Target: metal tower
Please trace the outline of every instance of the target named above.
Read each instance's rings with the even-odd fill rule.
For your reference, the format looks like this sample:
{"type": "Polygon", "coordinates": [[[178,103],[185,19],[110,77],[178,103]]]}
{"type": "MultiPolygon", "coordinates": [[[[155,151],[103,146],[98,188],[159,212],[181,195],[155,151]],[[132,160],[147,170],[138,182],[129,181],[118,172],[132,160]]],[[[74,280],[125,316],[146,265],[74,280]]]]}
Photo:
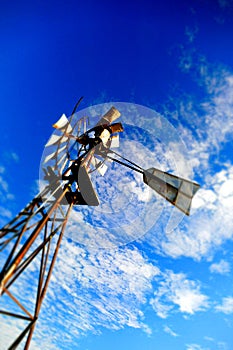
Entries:
{"type": "Polygon", "coordinates": [[[8,318],[13,317],[25,321],[23,329],[8,349],[14,349],[23,341],[25,341],[24,349],[28,349],[43,300],[45,296],[56,259],[63,235],[66,224],[73,204],[69,204],[65,211],[63,206],[61,206],[61,202],[67,190],[66,189],[56,201],[48,202],[45,205],[42,201],[42,196],[46,196],[46,191],[37,196],[9,223],[2,228],[0,232],[0,240],[1,255],[5,252],[6,260],[1,272],[0,276],[1,296],[2,294],[0,314],[5,315],[6,322],[9,322],[8,318]],[[32,272],[36,276],[33,280],[31,275],[27,272],[27,282],[23,279],[24,286],[30,286],[30,284],[37,285],[36,292],[34,296],[33,304],[27,305],[26,289],[22,291],[17,296],[18,284],[23,277],[25,270],[30,271],[30,266],[34,268],[36,262],[37,272],[32,272]]]}
{"type": "Polygon", "coordinates": [[[7,320],[13,317],[24,322],[21,330],[9,348],[11,350],[16,348],[20,343],[24,343],[24,349],[28,349],[48,286],[68,219],[73,206],[80,205],[97,206],[99,202],[91,182],[89,175],[96,170],[103,176],[107,168],[104,160],[111,160],[141,174],[143,182],[162,196],[185,214],[189,216],[192,198],[199,188],[198,184],[167,173],[155,168],[150,168],[146,170],[112,150],[118,143],[118,133],[123,131],[122,123],[112,123],[120,116],[120,112],[113,106],[104,114],[93,128],[86,130],[88,118],[85,116],[75,122],[73,117],[81,99],[76,104],[69,121],[64,114],[54,125],[55,131],[45,146],[45,153],[42,160],[43,177],[44,185],[40,193],[9,223],[0,230],[0,261],[3,266],[0,273],[0,314],[7,320]],[[27,296],[30,292],[30,300],[27,296]]]}

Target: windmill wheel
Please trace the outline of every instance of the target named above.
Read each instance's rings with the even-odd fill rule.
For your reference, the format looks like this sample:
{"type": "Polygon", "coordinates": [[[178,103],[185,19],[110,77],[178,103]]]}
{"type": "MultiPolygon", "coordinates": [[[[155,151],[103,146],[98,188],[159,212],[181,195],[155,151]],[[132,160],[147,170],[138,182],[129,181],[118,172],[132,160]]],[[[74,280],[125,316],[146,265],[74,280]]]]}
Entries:
{"type": "MultiPolygon", "coordinates": [[[[118,147],[119,143],[119,136],[115,133],[123,130],[121,123],[110,124],[120,116],[120,112],[116,108],[112,107],[100,119],[91,129],[87,130],[89,123],[89,119],[86,115],[76,120],[74,113],[69,119],[63,114],[57,122],[52,126],[56,129],[46,144],[41,164],[41,169],[43,170],[45,183],[50,186],[51,195],[56,199],[60,196],[63,190],[68,186],[69,192],[63,204],[69,204],[74,197],[73,204],[85,204],[92,205],[94,201],[96,206],[97,201],[90,200],[86,203],[82,199],[79,193],[81,191],[79,182],[84,182],[78,178],[77,167],[85,167],[85,173],[90,174],[97,170],[103,176],[108,168],[105,162],[107,153],[111,147],[118,147]]],[[[94,191],[87,181],[84,181],[93,195],[94,191]]],[[[87,192],[84,188],[82,192],[87,192]]]]}

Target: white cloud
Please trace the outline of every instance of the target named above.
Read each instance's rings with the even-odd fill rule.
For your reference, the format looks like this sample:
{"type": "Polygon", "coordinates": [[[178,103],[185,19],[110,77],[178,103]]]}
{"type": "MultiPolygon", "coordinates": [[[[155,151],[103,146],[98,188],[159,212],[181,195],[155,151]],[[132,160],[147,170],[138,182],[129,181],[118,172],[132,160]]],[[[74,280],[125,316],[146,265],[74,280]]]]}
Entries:
{"type": "MultiPolygon", "coordinates": [[[[8,349],[16,339],[21,333],[28,324],[29,323],[12,317],[4,317],[6,318],[1,317],[0,319],[1,339],[0,343],[1,349],[8,349]]],[[[30,349],[35,350],[41,349],[50,350],[58,350],[61,348],[53,344],[53,339],[50,337],[48,337],[49,329],[47,325],[47,332],[44,327],[44,332],[34,332],[33,337],[30,344],[30,349]]],[[[25,347],[25,342],[27,338],[25,337],[17,348],[17,349],[21,350],[25,347]]]]}
{"type": "Polygon", "coordinates": [[[7,223],[7,220],[10,221],[8,220],[12,218],[12,212],[4,207],[0,206],[0,228],[7,223]]]}
{"type": "Polygon", "coordinates": [[[7,192],[8,190],[8,183],[2,178],[4,177],[0,177],[0,190],[3,192],[7,192]]]}
{"type": "Polygon", "coordinates": [[[201,293],[200,286],[197,282],[187,279],[183,273],[176,274],[170,271],[166,275],[164,280],[160,282],[160,285],[158,289],[154,294],[154,298],[152,298],[150,302],[153,308],[159,317],[165,318],[169,316],[169,312],[173,311],[178,308],[179,311],[184,314],[189,314],[191,315],[199,311],[203,311],[207,309],[209,304],[207,296],[201,293]]]}
{"type": "Polygon", "coordinates": [[[209,348],[205,348],[198,344],[192,343],[194,344],[187,344],[186,346],[186,350],[210,350],[209,348]]]}
{"type": "MultiPolygon", "coordinates": [[[[14,199],[14,195],[13,194],[9,192],[9,186],[7,178],[7,168],[4,166],[0,164],[0,203],[6,203],[10,200],[14,199]]],[[[6,207],[5,207],[6,209],[8,208],[6,207]]]]}
{"type": "Polygon", "coordinates": [[[225,191],[220,191],[226,182],[232,178],[233,168],[230,164],[224,169],[208,178],[208,189],[205,184],[193,200],[193,211],[190,217],[179,227],[165,236],[166,235],[162,235],[158,243],[156,235],[151,235],[148,238],[153,245],[162,252],[173,257],[184,256],[189,256],[199,261],[203,257],[211,257],[219,246],[224,243],[227,239],[232,239],[233,235],[233,223],[231,215],[231,209],[233,201],[233,197],[230,190],[228,196],[225,191]]]}
{"type": "Polygon", "coordinates": [[[13,151],[5,151],[3,155],[4,157],[7,161],[8,162],[13,160],[14,162],[18,163],[19,161],[19,157],[17,153],[13,151]]]}
{"type": "Polygon", "coordinates": [[[127,248],[110,251],[101,250],[91,253],[80,247],[71,244],[64,241],[55,269],[43,308],[46,312],[41,315],[43,324],[50,318],[53,326],[53,322],[59,323],[55,326],[63,325],[62,337],[66,335],[65,342],[70,343],[69,335],[72,334],[77,337],[84,333],[91,331],[98,334],[101,330],[101,326],[110,329],[119,329],[127,326],[144,330],[148,334],[152,333],[150,329],[143,321],[144,316],[142,310],[142,305],[146,303],[148,294],[152,291],[152,282],[160,272],[158,268],[147,262],[140,252],[135,248],[127,248]],[[56,316],[56,321],[52,316],[54,312],[56,316]],[[56,308],[50,306],[56,304],[56,308]]]}
{"type": "Polygon", "coordinates": [[[181,66],[185,64],[183,60],[188,58],[192,69],[192,73],[197,82],[206,89],[206,95],[202,102],[196,101],[195,97],[182,96],[182,100],[178,99],[173,99],[174,111],[165,110],[166,114],[171,114],[176,121],[180,122],[177,128],[187,147],[190,158],[190,163],[193,167],[195,172],[201,179],[201,188],[194,197],[190,218],[183,220],[182,225],[165,235],[161,232],[164,228],[160,229],[156,228],[156,232],[152,230],[146,238],[159,253],[174,257],[187,256],[199,260],[204,257],[211,258],[217,248],[227,240],[233,238],[233,222],[231,216],[231,209],[233,205],[233,178],[232,153],[226,153],[223,165],[219,154],[223,151],[225,143],[233,140],[232,134],[233,126],[233,97],[232,93],[233,83],[233,74],[222,67],[211,67],[205,58],[193,51],[184,51],[181,60],[181,66]]]}
{"type": "Polygon", "coordinates": [[[198,32],[198,28],[196,25],[194,28],[186,27],[185,30],[185,34],[187,37],[190,43],[192,43],[194,40],[198,32]]]}
{"type": "MultiPolygon", "coordinates": [[[[114,330],[120,329],[126,326],[140,329],[150,336],[152,331],[145,321],[142,306],[146,304],[149,295],[153,289],[152,283],[160,272],[159,268],[151,264],[147,260],[137,248],[127,248],[109,251],[101,250],[92,253],[64,239],[59,255],[41,311],[33,338],[35,348],[40,348],[41,339],[49,339],[48,345],[43,345],[43,349],[56,349],[56,343],[58,348],[61,339],[68,349],[81,335],[89,331],[99,334],[102,327],[114,330]]],[[[34,261],[30,268],[22,274],[16,284],[12,285],[11,292],[25,305],[33,310],[33,302],[36,291],[36,283],[31,283],[32,280],[36,281],[38,261],[34,261]]],[[[8,342],[8,337],[12,341],[18,330],[18,321],[10,321],[12,331],[4,342],[8,342]]],[[[8,297],[4,296],[8,299],[7,306],[15,310],[16,306],[11,304],[8,297]]]]}
{"type": "Polygon", "coordinates": [[[5,171],[5,167],[1,166],[0,167],[0,174],[3,174],[5,171]]]}
{"type": "Polygon", "coordinates": [[[0,207],[0,216],[4,217],[5,219],[9,219],[13,216],[12,215],[11,211],[4,207],[0,207]]]}
{"type": "Polygon", "coordinates": [[[19,157],[17,153],[16,152],[13,152],[9,153],[9,155],[15,162],[19,162],[19,157]]]}
{"type": "Polygon", "coordinates": [[[222,304],[220,304],[215,307],[216,311],[225,313],[226,314],[232,314],[233,312],[233,297],[229,296],[230,297],[224,297],[222,301],[222,304]]]}
{"type": "MultiPolygon", "coordinates": [[[[180,127],[184,140],[191,151],[195,154],[195,158],[204,160],[203,155],[207,156],[207,160],[211,153],[218,151],[223,143],[232,137],[233,120],[232,115],[233,99],[232,94],[233,78],[232,73],[222,67],[212,66],[207,62],[205,58],[194,51],[190,51],[183,49],[181,56],[181,67],[185,66],[185,61],[190,60],[189,68],[185,70],[188,71],[192,68],[192,75],[196,81],[206,89],[205,99],[201,102],[197,102],[194,96],[182,96],[182,101],[175,101],[176,114],[180,115],[181,119],[185,119],[189,126],[196,135],[196,140],[193,136],[193,133],[188,133],[182,130],[184,128],[180,127]],[[192,140],[194,142],[188,142],[192,140]]],[[[209,165],[205,161],[204,165],[209,165]]]]}
{"type": "Polygon", "coordinates": [[[163,329],[164,331],[165,332],[169,334],[174,337],[177,337],[179,335],[177,333],[172,330],[169,326],[165,325],[163,329]]]}
{"type": "Polygon", "coordinates": [[[213,273],[226,274],[230,272],[230,265],[227,261],[223,260],[219,260],[221,261],[218,263],[214,263],[210,265],[210,269],[209,267],[211,273],[213,273]]]}

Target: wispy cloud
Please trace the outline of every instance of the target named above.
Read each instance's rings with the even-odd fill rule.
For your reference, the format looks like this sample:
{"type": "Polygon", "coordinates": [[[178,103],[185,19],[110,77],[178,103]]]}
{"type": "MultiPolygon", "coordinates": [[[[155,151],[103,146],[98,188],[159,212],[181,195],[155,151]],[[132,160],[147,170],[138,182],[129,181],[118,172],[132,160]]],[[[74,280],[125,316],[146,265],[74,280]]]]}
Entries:
{"type": "Polygon", "coordinates": [[[182,138],[188,150],[190,163],[196,175],[200,180],[202,186],[194,198],[190,219],[182,221],[182,225],[165,235],[160,234],[159,228],[145,237],[160,254],[165,254],[173,257],[188,256],[198,260],[214,254],[218,247],[233,236],[233,223],[230,212],[233,204],[233,176],[232,155],[224,152],[224,148],[227,142],[232,141],[233,119],[233,99],[232,95],[233,81],[233,74],[224,67],[210,65],[206,59],[194,50],[187,50],[183,48],[180,63],[182,69],[190,74],[205,93],[203,100],[197,100],[195,96],[182,95],[182,100],[179,96],[170,101],[174,107],[165,108],[164,112],[173,117],[182,138]]]}
{"type": "Polygon", "coordinates": [[[186,346],[186,350],[210,350],[209,348],[205,348],[198,344],[192,343],[194,344],[187,344],[186,346]]]}
{"type": "Polygon", "coordinates": [[[5,167],[1,166],[0,167],[0,174],[3,174],[5,171],[5,167]]]}
{"type": "MultiPolygon", "coordinates": [[[[73,333],[73,337],[77,337],[89,331],[96,333],[100,332],[102,327],[118,330],[126,326],[143,329],[148,335],[152,332],[143,319],[142,305],[146,304],[148,295],[152,290],[152,283],[157,275],[160,274],[160,269],[148,262],[136,248],[126,248],[115,251],[109,251],[101,250],[91,253],[80,247],[64,241],[52,278],[47,298],[43,307],[46,312],[42,314],[42,325],[38,329],[50,319],[52,326],[55,321],[57,327],[62,327],[61,331],[64,337],[64,341],[68,344],[71,340],[69,335],[73,333]],[[52,316],[55,312],[56,320],[52,316]]],[[[54,343],[58,340],[54,334],[54,343]]]]}
{"type": "Polygon", "coordinates": [[[225,313],[226,314],[232,314],[233,312],[233,297],[231,296],[227,297],[225,297],[222,299],[222,303],[218,305],[215,307],[216,311],[225,313]]]}
{"type": "Polygon", "coordinates": [[[7,223],[7,219],[8,221],[12,216],[12,214],[10,208],[9,201],[11,201],[14,199],[14,195],[10,192],[9,185],[7,179],[7,171],[6,173],[7,166],[0,164],[0,227],[7,223]]]}
{"type": "Polygon", "coordinates": [[[160,285],[154,295],[150,302],[153,308],[159,317],[163,318],[167,318],[170,312],[177,311],[177,307],[180,312],[184,314],[189,314],[191,315],[199,311],[203,311],[207,309],[209,305],[208,297],[201,292],[199,283],[193,281],[186,278],[185,274],[182,273],[176,274],[171,271],[168,271],[164,280],[160,282],[160,285]]]}
{"type": "Polygon", "coordinates": [[[192,28],[187,26],[185,29],[185,34],[187,37],[189,42],[192,43],[194,40],[198,32],[198,27],[196,26],[192,28]]]}
{"type": "Polygon", "coordinates": [[[229,262],[228,262],[224,260],[220,260],[220,262],[219,263],[215,263],[211,264],[209,270],[210,268],[210,272],[213,273],[226,274],[230,272],[230,266],[229,262]]]}
{"type": "Polygon", "coordinates": [[[11,150],[12,151],[8,150],[6,151],[4,151],[3,154],[3,159],[8,163],[13,161],[14,163],[18,163],[20,158],[19,157],[17,153],[15,151],[11,150]]]}
{"type": "MultiPolygon", "coordinates": [[[[184,222],[180,227],[160,239],[160,243],[156,242],[155,247],[160,247],[161,251],[162,252],[173,257],[184,256],[188,256],[197,260],[214,254],[217,248],[225,241],[232,238],[233,232],[233,221],[232,221],[230,208],[232,207],[233,200],[233,196],[230,186],[227,194],[225,184],[232,180],[232,166],[226,166],[225,169],[212,175],[211,177],[208,177],[208,185],[203,184],[203,187],[193,200],[193,212],[189,220],[184,222]]],[[[148,239],[153,242],[157,238],[152,236],[148,239]]]]}
{"type": "Polygon", "coordinates": [[[172,337],[176,337],[179,336],[177,333],[172,330],[169,326],[165,325],[163,329],[164,331],[165,332],[172,336],[172,337]]]}

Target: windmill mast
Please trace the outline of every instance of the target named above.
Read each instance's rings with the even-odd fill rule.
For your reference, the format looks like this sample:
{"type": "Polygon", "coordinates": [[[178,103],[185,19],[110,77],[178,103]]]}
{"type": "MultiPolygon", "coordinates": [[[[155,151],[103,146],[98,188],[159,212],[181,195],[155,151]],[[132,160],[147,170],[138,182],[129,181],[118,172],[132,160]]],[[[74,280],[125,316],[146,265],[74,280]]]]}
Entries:
{"type": "Polygon", "coordinates": [[[66,225],[72,207],[72,203],[66,207],[65,212],[61,202],[67,191],[63,191],[60,197],[55,201],[48,201],[45,205],[42,201],[42,196],[44,197],[46,193],[41,193],[34,198],[11,222],[3,227],[0,231],[0,244],[1,254],[5,254],[6,259],[0,274],[1,301],[0,314],[4,316],[5,321],[9,323],[9,318],[14,318],[23,321],[24,326],[8,349],[15,349],[20,343],[24,341],[24,349],[28,349],[39,314],[43,300],[45,296],[66,225]],[[30,299],[34,299],[28,306],[26,292],[28,286],[33,286],[34,290],[30,299]],[[33,281],[31,275],[30,270],[33,271],[33,281]],[[37,265],[37,271],[34,270],[37,265]]]}

